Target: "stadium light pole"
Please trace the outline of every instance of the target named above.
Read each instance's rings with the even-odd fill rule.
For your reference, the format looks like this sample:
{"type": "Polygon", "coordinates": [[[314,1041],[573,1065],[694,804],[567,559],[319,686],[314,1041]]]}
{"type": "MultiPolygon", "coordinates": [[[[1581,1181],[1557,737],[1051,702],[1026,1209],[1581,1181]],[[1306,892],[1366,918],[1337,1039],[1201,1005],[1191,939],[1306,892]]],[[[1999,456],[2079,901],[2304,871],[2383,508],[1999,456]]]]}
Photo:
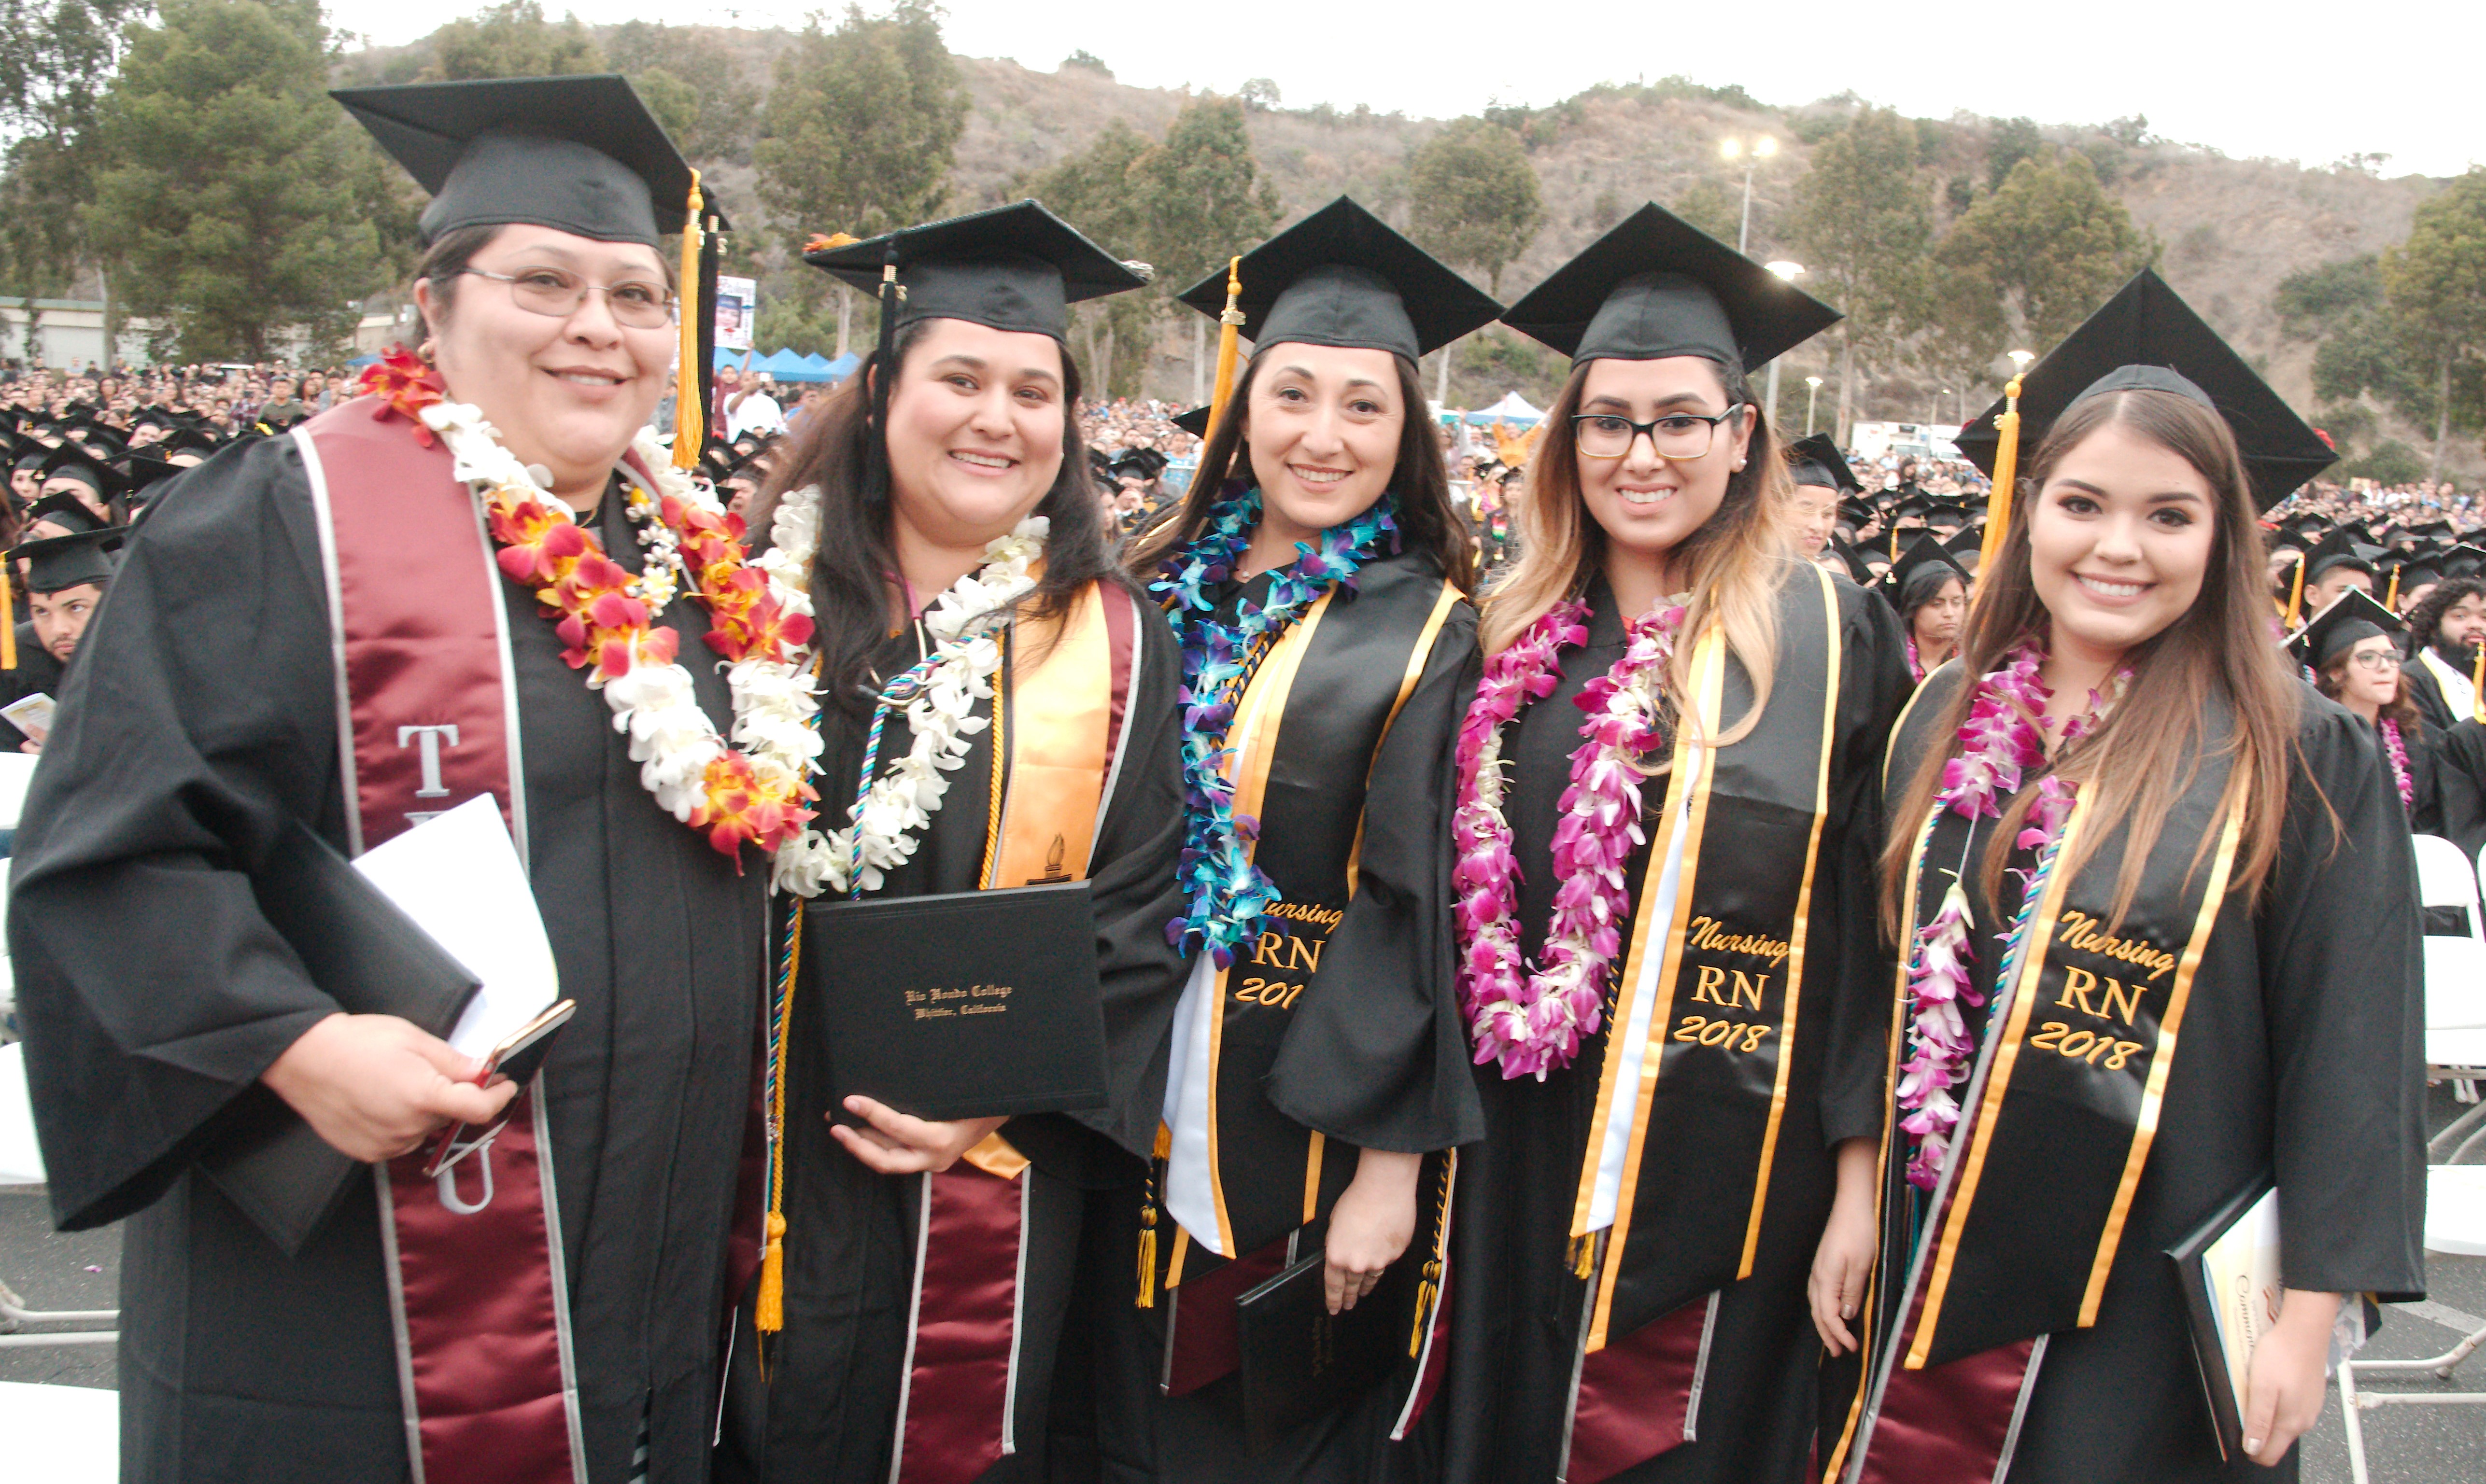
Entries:
{"type": "MultiPolygon", "coordinates": [[[[1766,394],[1767,414],[1775,429],[1776,424],[1776,401],[1780,381],[1782,357],[1774,358],[1770,364],[1766,394]]],[[[1806,271],[1802,264],[1782,260],[1772,261],[1766,265],[1770,271],[1789,283],[1806,271]]]]}
{"type": "Polygon", "coordinates": [[[1721,156],[1730,163],[1741,157],[1747,160],[1737,251],[1748,254],[1752,192],[1754,174],[1760,161],[1774,156],[1778,150],[1778,143],[1774,136],[1764,134],[1754,138],[1748,150],[1742,140],[1729,135],[1721,142],[1721,156]]]}
{"type": "Polygon", "coordinates": [[[1812,436],[1814,430],[1814,413],[1818,392],[1823,382],[1823,378],[1817,375],[1809,375],[1806,378],[1809,388],[1808,399],[1807,437],[1812,436]]]}

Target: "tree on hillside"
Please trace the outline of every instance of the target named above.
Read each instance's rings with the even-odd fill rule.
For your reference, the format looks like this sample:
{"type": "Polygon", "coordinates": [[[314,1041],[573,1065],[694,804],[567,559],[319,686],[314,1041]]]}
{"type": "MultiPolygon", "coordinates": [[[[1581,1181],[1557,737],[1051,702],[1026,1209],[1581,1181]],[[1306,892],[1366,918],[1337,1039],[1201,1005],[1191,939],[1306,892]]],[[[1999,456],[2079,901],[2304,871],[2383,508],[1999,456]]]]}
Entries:
{"type": "MultiPolygon", "coordinates": [[[[941,36],[939,8],[929,0],[898,0],[887,15],[869,15],[852,4],[835,30],[825,30],[815,14],[801,35],[778,52],[755,152],[760,198],[783,239],[797,248],[813,234],[843,233],[863,238],[927,219],[941,206],[969,105],[966,88],[941,36]]],[[[842,286],[838,288],[841,354],[845,349],[851,296],[842,286]]]]}
{"type": "Polygon", "coordinates": [[[1481,270],[1498,297],[1500,273],[1526,249],[1547,218],[1538,179],[1523,144],[1511,130],[1478,117],[1457,119],[1413,153],[1408,164],[1411,204],[1411,236],[1446,261],[1481,270]]]}
{"type": "MultiPolygon", "coordinates": [[[[1707,234],[1723,242],[1737,236],[1740,215],[1737,196],[1714,178],[1704,175],[1693,181],[1668,208],[1679,218],[1707,234]]],[[[1605,220],[1604,225],[1611,228],[1625,212],[1605,220]]]]}
{"type": "MultiPolygon", "coordinates": [[[[2389,304],[2377,256],[2368,254],[2302,270],[2279,282],[2272,299],[2284,336],[2317,344],[2311,374],[2316,394],[2329,403],[2315,419],[2348,455],[2350,443],[2365,443],[2376,434],[2375,415],[2362,399],[2368,397],[2417,426],[2435,421],[2434,379],[2423,372],[2421,351],[2409,344],[2408,330],[2389,304]]],[[[2348,459],[2363,472],[2367,460],[2348,459]]],[[[2404,453],[2406,445],[2389,444],[2404,453]]]]}
{"type": "Polygon", "coordinates": [[[1920,321],[1927,285],[1924,269],[1933,228],[1928,190],[1920,178],[1917,129],[1894,111],[1865,108],[1812,151],[1809,170],[1793,189],[1786,225],[1790,241],[1806,264],[1810,292],[1840,309],[1837,433],[1844,438],[1851,408],[1857,356],[1870,363],[1891,353],[1920,321]]]}
{"type": "MultiPolygon", "coordinates": [[[[1026,192],[1110,251],[1134,251],[1147,234],[1133,169],[1154,145],[1124,119],[1114,118],[1088,148],[1025,181],[1026,192]]],[[[1118,294],[1072,308],[1073,332],[1082,342],[1080,362],[1097,396],[1137,395],[1141,357],[1119,358],[1120,345],[1144,346],[1149,324],[1160,307],[1150,294],[1118,294]]]]}
{"type": "MultiPolygon", "coordinates": [[[[99,156],[97,117],[100,97],[124,48],[122,23],[148,8],[138,0],[0,0],[0,137],[11,141],[0,166],[0,280],[26,299],[65,289],[75,262],[94,260],[83,234],[84,208],[91,204],[99,156]]],[[[117,307],[106,278],[104,297],[108,335],[119,328],[117,307]]],[[[39,327],[30,314],[24,327],[29,357],[39,344],[39,327]]]]}
{"type": "MultiPolygon", "coordinates": [[[[1159,294],[1170,294],[1189,286],[1243,247],[1266,236],[1281,215],[1275,183],[1258,166],[1241,99],[1208,95],[1187,102],[1160,142],[1133,161],[1129,170],[1141,230],[1132,243],[1153,266],[1159,294]]],[[[1207,320],[1195,316],[1194,400],[1207,397],[1207,320]]],[[[1113,251],[1132,250],[1115,242],[1113,251]]]]}
{"type": "Polygon", "coordinates": [[[378,232],[368,214],[380,158],[322,91],[334,49],[316,0],[162,0],[160,25],[132,27],[127,57],[101,103],[100,129],[108,159],[89,231],[112,254],[133,312],[170,321],[182,360],[272,358],[286,331],[299,326],[323,349],[343,344],[354,323],[354,298],[377,289],[384,260],[378,232]]]}
{"type": "Polygon", "coordinates": [[[2407,330],[2405,344],[2416,356],[2414,367],[2431,375],[2434,409],[2433,444],[2428,478],[2440,479],[2446,444],[2454,425],[2472,429],[2486,422],[2486,398],[2480,396],[2481,373],[2486,373],[2486,167],[2473,167],[2418,208],[2409,239],[2383,252],[2379,268],[2391,312],[2407,330]]]}
{"type": "Polygon", "coordinates": [[[733,50],[713,34],[689,28],[633,20],[613,29],[604,39],[604,54],[614,69],[630,78],[688,156],[695,162],[749,161],[760,103],[759,90],[745,78],[733,50]]]}
{"type": "Polygon", "coordinates": [[[2104,191],[2086,155],[2063,151],[2048,158],[2025,158],[2015,164],[2000,189],[1976,202],[1956,223],[1936,253],[1942,269],[1962,281],[1947,303],[1945,332],[1954,339],[1981,343],[2017,337],[2041,355],[2095,310],[2122,282],[2154,258],[2156,245],[2134,228],[2127,208],[2104,191]]]}
{"type": "Polygon", "coordinates": [[[539,0],[505,0],[500,4],[444,25],[429,38],[433,59],[420,75],[426,81],[595,73],[609,69],[603,52],[575,14],[566,14],[558,25],[546,20],[539,0]]]}

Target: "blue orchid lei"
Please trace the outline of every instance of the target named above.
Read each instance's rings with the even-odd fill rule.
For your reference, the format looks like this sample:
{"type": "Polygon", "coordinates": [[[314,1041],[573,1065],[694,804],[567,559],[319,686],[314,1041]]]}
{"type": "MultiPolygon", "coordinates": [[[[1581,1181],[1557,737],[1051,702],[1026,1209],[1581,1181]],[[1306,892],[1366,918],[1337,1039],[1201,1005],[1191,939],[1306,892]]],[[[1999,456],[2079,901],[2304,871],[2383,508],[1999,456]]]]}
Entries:
{"type": "Polygon", "coordinates": [[[1274,573],[1263,607],[1244,600],[1232,624],[1216,620],[1214,587],[1231,575],[1252,541],[1262,511],[1261,492],[1237,481],[1222,492],[1201,536],[1168,555],[1148,590],[1163,603],[1181,648],[1183,662],[1181,763],[1188,816],[1179,871],[1187,904],[1186,915],[1168,922],[1168,939],[1187,955],[1204,947],[1221,969],[1230,965],[1236,946],[1253,938],[1280,893],[1250,858],[1249,843],[1257,837],[1257,819],[1236,814],[1226,740],[1250,679],[1276,638],[1335,585],[1352,590],[1364,563],[1400,550],[1393,497],[1386,496],[1353,520],[1321,532],[1315,542],[1297,542],[1298,560],[1274,573]]]}

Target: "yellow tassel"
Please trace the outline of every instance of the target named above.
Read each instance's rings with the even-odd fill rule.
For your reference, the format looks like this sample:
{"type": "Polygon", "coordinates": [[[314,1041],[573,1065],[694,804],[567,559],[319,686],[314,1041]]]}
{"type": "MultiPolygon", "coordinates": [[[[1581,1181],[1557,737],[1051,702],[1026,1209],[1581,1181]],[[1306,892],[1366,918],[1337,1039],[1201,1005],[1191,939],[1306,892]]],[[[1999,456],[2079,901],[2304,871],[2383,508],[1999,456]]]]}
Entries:
{"type": "Polygon", "coordinates": [[[1143,1227],[1139,1242],[1138,1276],[1139,1290],[1136,1306],[1142,1308],[1153,1308],[1155,1305],[1156,1235],[1156,1212],[1152,1204],[1143,1212],[1143,1227]]]}
{"type": "Polygon", "coordinates": [[[1575,1277],[1585,1281],[1593,1275],[1593,1259],[1594,1240],[1593,1233],[1574,1238],[1573,1266],[1575,1277]]]}
{"type": "Polygon", "coordinates": [[[18,664],[14,633],[14,604],[9,572],[10,559],[0,558],[0,669],[14,670],[18,664]]]}
{"type": "Polygon", "coordinates": [[[1991,573],[2010,520],[2021,420],[2016,406],[2024,389],[2021,377],[2015,376],[2005,386],[2006,410],[1996,420],[1999,436],[1997,458],[1978,568],[1980,576],[1991,573]]]}
{"type": "Polygon", "coordinates": [[[702,396],[702,368],[700,364],[700,257],[703,234],[701,225],[704,204],[698,172],[694,167],[681,245],[681,273],[677,301],[684,307],[679,316],[679,357],[676,398],[675,430],[670,461],[676,469],[689,470],[698,464],[705,442],[705,409],[702,396]]]}
{"type": "Polygon", "coordinates": [[[766,1220],[767,1240],[755,1305],[756,1327],[761,1333],[774,1333],[783,1331],[784,1245],[787,1223],[783,1214],[771,1211],[766,1220]]]}
{"type": "Polygon", "coordinates": [[[2283,618],[2284,627],[2292,633],[2298,626],[2306,567],[2306,558],[2300,555],[2296,564],[2291,591],[2283,618]]]}
{"type": "Polygon", "coordinates": [[[2480,645],[2478,657],[2472,669],[2472,693],[2477,698],[2472,714],[2482,722],[2486,722],[2486,645],[2480,645]]]}
{"type": "Polygon", "coordinates": [[[2384,603],[2386,608],[2396,612],[2396,599],[2400,579],[2401,571],[2400,567],[2395,566],[2389,576],[2387,593],[2384,603]]]}
{"type": "Polygon", "coordinates": [[[1240,289],[1238,257],[1230,259],[1227,301],[1220,318],[1221,327],[1207,434],[1202,445],[1214,438],[1226,412],[1226,406],[1235,377],[1239,356],[1239,331],[1246,319],[1238,308],[1240,289]]]}

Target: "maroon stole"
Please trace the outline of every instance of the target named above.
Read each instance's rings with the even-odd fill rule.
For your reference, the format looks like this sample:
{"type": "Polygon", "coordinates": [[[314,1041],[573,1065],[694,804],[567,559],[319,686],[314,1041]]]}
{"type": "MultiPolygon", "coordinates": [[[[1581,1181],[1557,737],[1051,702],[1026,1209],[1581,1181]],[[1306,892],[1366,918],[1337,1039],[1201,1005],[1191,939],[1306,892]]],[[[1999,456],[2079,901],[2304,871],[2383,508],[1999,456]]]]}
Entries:
{"type": "MultiPolygon", "coordinates": [[[[891,1484],[968,1484],[1018,1448],[1014,1425],[1028,1247],[1029,1161],[997,1133],[974,1147],[949,1171],[921,1177],[909,1340],[898,1404],[891,1484]]],[[[1081,600],[1035,664],[1020,666],[1016,654],[1035,651],[1037,636],[1024,628],[1012,631],[1012,663],[997,687],[993,748],[1008,764],[997,786],[1001,806],[985,890],[1087,877],[1096,833],[1112,801],[1129,730],[1125,716],[1141,655],[1135,601],[1118,586],[1098,582],[1081,600]]]]}
{"type": "MultiPolygon", "coordinates": [[[[366,397],[337,407],[291,430],[312,490],[328,590],[348,849],[355,855],[481,793],[498,799],[523,859],[527,845],[516,706],[498,567],[478,508],[442,447],[423,447],[404,423],[374,419],[384,404],[366,397]]],[[[422,1174],[428,1149],[389,1162],[377,1181],[411,1478],[418,1484],[534,1484],[586,1476],[549,1133],[539,1078],[512,1102],[509,1121],[487,1145],[435,1180],[422,1174]]]]}

